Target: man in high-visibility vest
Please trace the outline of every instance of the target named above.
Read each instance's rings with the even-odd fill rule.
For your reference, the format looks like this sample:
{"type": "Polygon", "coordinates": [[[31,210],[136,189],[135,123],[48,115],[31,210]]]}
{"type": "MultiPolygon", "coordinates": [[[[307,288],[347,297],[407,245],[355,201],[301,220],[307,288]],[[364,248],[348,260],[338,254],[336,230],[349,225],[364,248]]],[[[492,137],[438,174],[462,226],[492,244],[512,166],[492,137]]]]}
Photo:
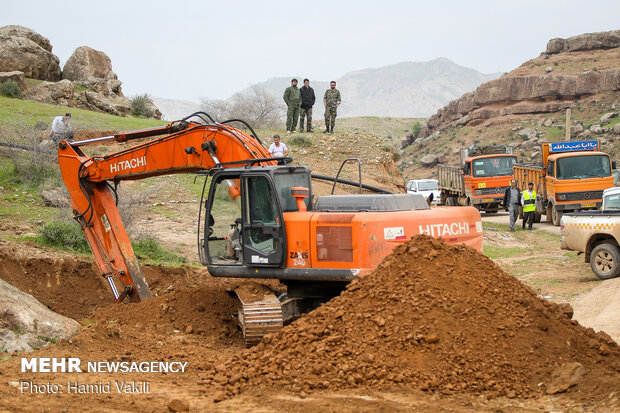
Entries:
{"type": "Polygon", "coordinates": [[[523,229],[525,229],[526,223],[529,222],[528,226],[528,230],[532,230],[534,219],[536,207],[535,205],[536,193],[533,189],[533,184],[531,181],[528,185],[528,189],[522,193],[523,217],[523,229]]]}

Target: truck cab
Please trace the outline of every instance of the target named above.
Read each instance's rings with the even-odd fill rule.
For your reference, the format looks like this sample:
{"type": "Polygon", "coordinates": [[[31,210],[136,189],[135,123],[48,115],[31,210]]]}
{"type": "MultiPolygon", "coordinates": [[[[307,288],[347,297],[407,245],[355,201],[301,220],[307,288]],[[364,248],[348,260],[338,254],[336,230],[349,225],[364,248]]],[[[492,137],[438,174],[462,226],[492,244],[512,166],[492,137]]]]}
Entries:
{"type": "Polygon", "coordinates": [[[510,186],[510,181],[514,178],[513,167],[517,162],[517,157],[512,154],[512,148],[508,146],[500,146],[494,145],[481,147],[475,146],[461,149],[461,165],[438,165],[439,187],[441,191],[441,202],[449,205],[474,206],[476,209],[490,213],[496,213],[501,206],[506,189],[510,186]]]}
{"type": "Polygon", "coordinates": [[[558,210],[573,210],[596,209],[601,207],[603,190],[613,185],[612,163],[608,154],[599,152],[574,152],[549,155],[547,162],[547,171],[546,188],[548,198],[554,200],[555,205],[558,210]]]}
{"type": "Polygon", "coordinates": [[[464,169],[464,180],[466,192],[471,198],[473,205],[483,205],[488,204],[497,205],[498,209],[503,199],[506,189],[510,186],[510,182],[513,178],[513,165],[517,163],[516,155],[506,154],[466,157],[464,169]]]}
{"type": "Polygon", "coordinates": [[[611,161],[610,155],[600,151],[600,144],[598,140],[591,141],[572,141],[542,144],[542,164],[519,164],[514,167],[515,177],[520,188],[526,187],[529,182],[533,182],[536,193],[536,223],[540,220],[541,215],[546,215],[547,220],[558,226],[564,213],[568,212],[593,210],[601,207],[603,190],[614,185],[614,177],[611,169],[615,169],[615,161],[611,161]]]}

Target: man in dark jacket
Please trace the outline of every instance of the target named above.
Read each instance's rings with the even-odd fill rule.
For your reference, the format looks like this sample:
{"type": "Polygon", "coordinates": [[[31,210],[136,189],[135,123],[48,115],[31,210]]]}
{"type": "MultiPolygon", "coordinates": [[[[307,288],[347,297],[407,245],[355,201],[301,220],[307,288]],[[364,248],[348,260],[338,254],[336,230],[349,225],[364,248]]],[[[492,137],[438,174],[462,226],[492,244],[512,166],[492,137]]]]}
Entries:
{"type": "Polygon", "coordinates": [[[299,115],[299,111],[301,103],[301,98],[300,91],[297,87],[298,79],[291,79],[291,86],[286,89],[283,98],[288,107],[287,112],[287,119],[286,123],[287,133],[294,132],[296,128],[299,115]]]}
{"type": "Polygon", "coordinates": [[[304,119],[307,115],[307,123],[306,132],[313,132],[312,127],[312,108],[315,102],[315,97],[314,90],[309,85],[309,79],[305,78],[304,81],[304,86],[300,88],[301,98],[300,121],[300,132],[304,132],[304,119]]]}
{"type": "Polygon", "coordinates": [[[509,212],[510,222],[510,231],[514,233],[514,227],[519,215],[519,208],[521,204],[521,193],[518,187],[515,179],[512,179],[510,187],[506,189],[504,197],[503,204],[504,208],[509,212]]]}

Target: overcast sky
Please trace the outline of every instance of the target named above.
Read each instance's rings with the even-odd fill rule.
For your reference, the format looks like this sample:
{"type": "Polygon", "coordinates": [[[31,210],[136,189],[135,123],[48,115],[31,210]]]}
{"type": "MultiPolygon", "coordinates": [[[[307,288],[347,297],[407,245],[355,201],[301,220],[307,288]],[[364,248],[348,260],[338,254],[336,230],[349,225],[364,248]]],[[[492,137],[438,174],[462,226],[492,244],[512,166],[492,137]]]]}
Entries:
{"type": "Polygon", "coordinates": [[[62,67],[76,48],[85,45],[104,52],[111,58],[113,69],[123,83],[123,92],[128,96],[145,93],[160,97],[176,99],[225,98],[251,84],[279,76],[302,76],[318,80],[335,79],[350,71],[393,64],[405,61],[424,62],[441,56],[484,73],[507,72],[543,52],[549,39],[586,33],[619,29],[620,0],[560,0],[480,1],[472,0],[436,1],[356,0],[264,1],[206,0],[144,1],[124,0],[88,1],[43,0],[11,1],[3,0],[0,26],[15,24],[28,27],[49,39],[62,67]]]}

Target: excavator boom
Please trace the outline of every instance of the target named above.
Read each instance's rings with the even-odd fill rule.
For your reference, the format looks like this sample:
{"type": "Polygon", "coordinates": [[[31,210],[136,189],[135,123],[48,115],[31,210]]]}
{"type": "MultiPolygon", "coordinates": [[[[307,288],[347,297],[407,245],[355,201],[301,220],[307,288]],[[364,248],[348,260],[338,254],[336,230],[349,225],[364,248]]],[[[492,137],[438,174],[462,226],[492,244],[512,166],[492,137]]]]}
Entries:
{"type": "Polygon", "coordinates": [[[277,165],[258,139],[228,125],[215,123],[203,124],[183,120],[160,127],[128,132],[121,132],[111,136],[70,143],[62,140],[58,147],[58,158],[63,180],[69,192],[75,218],[79,223],[90,246],[99,269],[109,285],[117,301],[123,301],[128,295],[131,301],[139,301],[151,298],[151,294],[136,257],[116,205],[115,186],[119,181],[141,179],[159,175],[206,170],[232,162],[249,159],[263,160],[260,165],[277,165]],[[143,139],[149,137],[156,138],[112,154],[101,156],[87,156],[80,147],[112,142],[124,143],[136,139],[143,139]],[[113,278],[118,278],[124,289],[119,292],[113,278]]]}

